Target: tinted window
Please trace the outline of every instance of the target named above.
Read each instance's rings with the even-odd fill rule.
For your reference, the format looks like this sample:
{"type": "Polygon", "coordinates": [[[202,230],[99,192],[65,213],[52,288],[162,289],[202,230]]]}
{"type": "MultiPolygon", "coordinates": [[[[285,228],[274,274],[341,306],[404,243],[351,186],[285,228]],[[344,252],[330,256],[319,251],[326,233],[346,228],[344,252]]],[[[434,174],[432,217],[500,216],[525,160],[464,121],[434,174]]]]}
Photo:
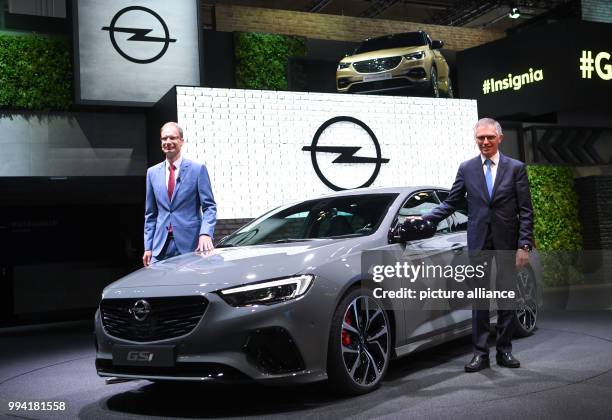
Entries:
{"type": "Polygon", "coordinates": [[[422,33],[418,32],[411,33],[407,33],[391,35],[383,37],[379,37],[367,40],[361,43],[353,53],[356,54],[374,51],[383,49],[400,48],[426,45],[426,42],[422,33]]]}
{"type": "MultiPolygon", "coordinates": [[[[422,216],[428,213],[440,203],[433,191],[423,191],[413,195],[407,200],[398,213],[394,226],[398,223],[403,223],[408,216],[422,216]]],[[[437,231],[441,233],[445,233],[450,231],[449,225],[447,220],[442,220],[437,227],[437,231]]]]}
{"type": "Polygon", "coordinates": [[[390,204],[397,198],[397,194],[370,194],[328,198],[307,201],[296,205],[266,214],[223,240],[219,246],[253,245],[267,243],[348,236],[364,236],[372,233],[377,229],[385,215],[390,204]]]}
{"type": "MultiPolygon", "coordinates": [[[[451,231],[467,231],[467,201],[465,197],[457,207],[456,210],[448,220],[450,227],[451,231]]],[[[446,191],[439,190],[435,192],[440,200],[440,201],[444,201],[450,192],[446,191]]]]}

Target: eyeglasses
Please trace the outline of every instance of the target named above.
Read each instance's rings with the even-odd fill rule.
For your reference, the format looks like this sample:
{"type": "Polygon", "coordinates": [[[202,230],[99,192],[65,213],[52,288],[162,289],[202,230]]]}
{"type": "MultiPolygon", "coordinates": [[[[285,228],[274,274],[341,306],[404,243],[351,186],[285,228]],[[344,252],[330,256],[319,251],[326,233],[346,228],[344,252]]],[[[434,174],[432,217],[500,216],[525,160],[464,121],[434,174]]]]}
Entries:
{"type": "Polygon", "coordinates": [[[178,136],[167,136],[159,138],[161,139],[159,140],[163,141],[174,141],[180,139],[180,137],[178,136]]]}
{"type": "Polygon", "coordinates": [[[476,139],[479,142],[484,142],[485,140],[492,141],[496,139],[498,137],[496,136],[488,135],[483,135],[481,136],[477,136],[476,139]]]}

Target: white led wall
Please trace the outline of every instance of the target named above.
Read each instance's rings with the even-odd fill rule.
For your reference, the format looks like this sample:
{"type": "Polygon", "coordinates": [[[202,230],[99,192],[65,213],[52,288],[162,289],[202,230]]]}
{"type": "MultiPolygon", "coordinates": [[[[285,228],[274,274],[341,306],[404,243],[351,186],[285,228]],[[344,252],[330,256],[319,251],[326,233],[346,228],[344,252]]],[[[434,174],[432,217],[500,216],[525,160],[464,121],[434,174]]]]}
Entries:
{"type": "Polygon", "coordinates": [[[284,92],[193,87],[177,87],[178,122],[184,128],[185,156],[206,164],[211,177],[220,219],[256,217],[277,206],[334,192],[322,179],[337,187],[350,188],[361,186],[369,180],[379,165],[379,172],[371,187],[419,185],[434,185],[451,188],[459,163],[477,154],[473,136],[473,127],[478,118],[476,101],[468,100],[338,94],[284,92]],[[311,151],[313,139],[320,130],[314,153],[322,178],[314,170],[311,151]],[[374,136],[380,145],[380,156],[376,153],[374,136]],[[335,117],[350,117],[333,122],[335,117]],[[327,121],[328,127],[320,129],[327,121]]]}

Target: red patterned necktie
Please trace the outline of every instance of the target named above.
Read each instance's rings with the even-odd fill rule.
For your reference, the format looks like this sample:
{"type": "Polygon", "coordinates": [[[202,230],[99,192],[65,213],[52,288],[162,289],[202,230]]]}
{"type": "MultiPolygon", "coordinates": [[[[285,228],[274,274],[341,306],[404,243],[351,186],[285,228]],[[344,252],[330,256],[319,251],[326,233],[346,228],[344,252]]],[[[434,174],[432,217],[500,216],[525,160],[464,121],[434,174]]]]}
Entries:
{"type": "MultiPolygon", "coordinates": [[[[169,169],[170,173],[169,175],[168,186],[168,195],[169,201],[172,201],[172,198],[175,187],[175,166],[172,164],[169,169]]],[[[172,234],[173,231],[171,223],[168,227],[168,234],[172,234]]]]}
{"type": "Polygon", "coordinates": [[[172,198],[175,186],[175,166],[172,164],[169,169],[170,171],[168,183],[168,197],[171,202],[172,198]]]}

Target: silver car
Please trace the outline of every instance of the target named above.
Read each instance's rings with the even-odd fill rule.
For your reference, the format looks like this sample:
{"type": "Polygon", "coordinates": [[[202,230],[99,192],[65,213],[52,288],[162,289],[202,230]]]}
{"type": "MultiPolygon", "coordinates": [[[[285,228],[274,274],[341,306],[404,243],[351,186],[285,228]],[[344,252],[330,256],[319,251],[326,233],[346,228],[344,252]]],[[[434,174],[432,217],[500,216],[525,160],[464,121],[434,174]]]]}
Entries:
{"type": "MultiPolygon", "coordinates": [[[[467,308],[427,309],[411,310],[409,299],[379,299],[370,286],[363,256],[375,252],[403,255],[429,253],[444,262],[456,262],[466,244],[467,213],[460,210],[428,232],[422,231],[414,237],[404,229],[406,217],[426,213],[448,194],[448,190],[433,187],[395,188],[350,190],[277,208],[263,215],[222,240],[211,254],[188,254],[169,259],[132,273],[105,288],[95,319],[97,373],[101,376],[163,380],[238,382],[254,380],[266,384],[304,383],[328,379],[336,390],[349,394],[365,393],[379,386],[391,359],[447,341],[469,332],[471,327],[471,311],[467,308]]],[[[518,281],[523,293],[523,303],[515,316],[519,335],[530,335],[536,324],[541,278],[537,254],[531,259],[532,267],[522,271],[518,281]]]]}

